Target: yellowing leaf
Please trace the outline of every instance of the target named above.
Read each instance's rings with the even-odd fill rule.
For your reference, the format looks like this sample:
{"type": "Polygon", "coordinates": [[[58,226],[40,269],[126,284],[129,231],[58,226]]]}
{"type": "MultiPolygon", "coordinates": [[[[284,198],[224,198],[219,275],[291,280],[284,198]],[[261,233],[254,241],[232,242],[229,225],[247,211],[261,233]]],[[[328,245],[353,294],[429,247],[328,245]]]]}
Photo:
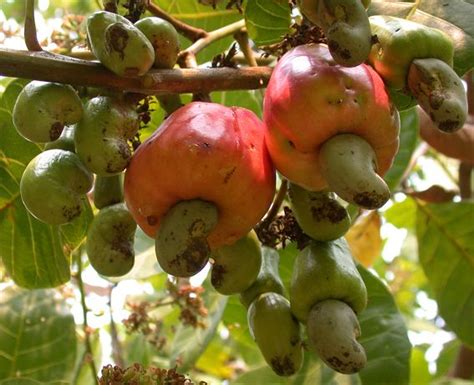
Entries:
{"type": "Polygon", "coordinates": [[[367,215],[360,217],[352,226],[345,236],[353,255],[360,263],[366,267],[371,266],[376,259],[381,254],[382,244],[382,240],[380,235],[381,219],[379,215],[376,211],[373,211],[367,215]]]}

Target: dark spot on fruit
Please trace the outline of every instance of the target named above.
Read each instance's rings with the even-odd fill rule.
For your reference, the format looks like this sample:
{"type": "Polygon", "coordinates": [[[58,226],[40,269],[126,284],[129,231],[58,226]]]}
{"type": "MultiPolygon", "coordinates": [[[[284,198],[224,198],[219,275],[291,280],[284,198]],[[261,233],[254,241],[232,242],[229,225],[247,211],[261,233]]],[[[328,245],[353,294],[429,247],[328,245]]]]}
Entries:
{"type": "Polygon", "coordinates": [[[352,56],[349,50],[340,46],[336,41],[332,40],[328,40],[328,46],[331,52],[336,54],[345,60],[349,60],[353,57],[352,56]]]}
{"type": "Polygon", "coordinates": [[[69,222],[80,215],[81,211],[81,209],[80,205],[75,205],[77,206],[69,207],[63,206],[62,209],[62,214],[65,219],[69,222]]]}
{"type": "Polygon", "coordinates": [[[313,217],[315,221],[321,221],[328,220],[332,223],[337,223],[343,221],[347,216],[347,212],[344,207],[343,207],[333,200],[327,200],[322,204],[315,206],[311,206],[311,212],[313,217]]]}
{"type": "Polygon", "coordinates": [[[222,265],[216,263],[216,264],[213,265],[211,275],[211,281],[212,285],[216,288],[220,288],[224,282],[225,276],[227,272],[226,268],[222,265]]]}
{"type": "Polygon", "coordinates": [[[289,139],[288,144],[291,146],[289,147],[295,148],[295,147],[294,143],[290,140],[289,139]]]}
{"type": "Polygon", "coordinates": [[[279,356],[272,358],[270,361],[271,366],[277,375],[283,376],[287,376],[291,375],[295,373],[296,367],[295,369],[294,364],[288,355],[286,355],[281,357],[279,356]]]}
{"type": "Polygon", "coordinates": [[[360,206],[369,209],[375,209],[381,207],[387,201],[388,197],[383,196],[373,191],[371,192],[364,192],[355,194],[353,198],[355,203],[360,206]]]}
{"type": "Polygon", "coordinates": [[[119,23],[116,23],[107,28],[105,36],[107,50],[118,52],[122,61],[124,58],[124,51],[126,47],[128,42],[129,36],[126,29],[119,23]]]}
{"type": "Polygon", "coordinates": [[[61,122],[56,122],[52,124],[49,132],[49,136],[51,141],[57,140],[60,136],[63,130],[64,126],[61,122]]]}
{"type": "Polygon", "coordinates": [[[169,261],[168,265],[171,271],[175,272],[175,275],[184,277],[193,275],[199,272],[207,263],[210,252],[209,246],[205,237],[196,237],[189,240],[184,250],[175,256],[175,258],[169,261]]]}
{"type": "Polygon", "coordinates": [[[155,226],[158,222],[158,218],[155,216],[147,216],[146,218],[148,225],[153,226],[155,226]]]}
{"type": "Polygon", "coordinates": [[[228,183],[229,179],[231,178],[234,173],[236,169],[236,167],[233,167],[232,169],[225,174],[224,181],[225,184],[228,183]]]}
{"type": "Polygon", "coordinates": [[[437,125],[438,127],[441,131],[450,133],[455,131],[461,126],[459,121],[453,120],[445,120],[447,121],[439,122],[437,125]]]}
{"type": "Polygon", "coordinates": [[[190,237],[199,237],[203,235],[206,227],[204,220],[198,219],[194,221],[193,221],[189,227],[188,229],[188,233],[190,237]]]}
{"type": "Polygon", "coordinates": [[[343,352],[343,356],[347,358],[348,356],[349,358],[350,353],[348,352],[343,352]]]}

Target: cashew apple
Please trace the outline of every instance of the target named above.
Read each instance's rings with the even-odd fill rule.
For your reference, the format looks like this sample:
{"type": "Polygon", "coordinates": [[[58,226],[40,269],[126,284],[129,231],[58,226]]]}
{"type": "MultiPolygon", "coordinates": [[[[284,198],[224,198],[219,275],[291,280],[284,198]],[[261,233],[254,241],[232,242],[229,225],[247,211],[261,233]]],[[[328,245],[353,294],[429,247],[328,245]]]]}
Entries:
{"type": "Polygon", "coordinates": [[[94,184],[93,197],[94,204],[96,208],[101,209],[108,206],[122,202],[123,202],[123,173],[111,176],[96,176],[94,184]]]}

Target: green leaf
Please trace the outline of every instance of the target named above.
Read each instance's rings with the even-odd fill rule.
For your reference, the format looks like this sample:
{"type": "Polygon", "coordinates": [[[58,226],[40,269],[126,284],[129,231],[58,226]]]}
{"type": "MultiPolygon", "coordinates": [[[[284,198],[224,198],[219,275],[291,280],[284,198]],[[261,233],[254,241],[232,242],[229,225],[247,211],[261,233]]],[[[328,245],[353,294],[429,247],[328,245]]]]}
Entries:
{"type": "Polygon", "coordinates": [[[369,385],[380,384],[380,379],[384,379],[383,385],[409,385],[409,366],[411,345],[408,339],[406,326],[403,319],[398,310],[394,300],[386,286],[375,276],[359,264],[358,269],[365,283],[368,293],[368,306],[359,316],[362,333],[359,341],[367,352],[367,366],[358,373],[363,385],[369,385]]]}
{"type": "Polygon", "coordinates": [[[433,204],[424,205],[416,200],[418,208],[416,229],[418,240],[419,256],[421,264],[432,288],[439,307],[439,312],[449,326],[464,343],[474,347],[474,330],[472,326],[472,317],[474,313],[474,285],[472,284],[474,275],[474,203],[468,202],[433,204]]]}
{"type": "Polygon", "coordinates": [[[409,165],[412,154],[416,147],[418,139],[419,120],[416,108],[411,108],[411,109],[400,112],[400,117],[401,123],[399,140],[400,140],[399,149],[392,166],[384,177],[387,184],[391,190],[395,189],[400,182],[406,170],[409,165]]]}
{"type": "Polygon", "coordinates": [[[210,314],[206,319],[206,326],[204,329],[200,328],[194,328],[180,324],[177,328],[171,347],[170,358],[172,365],[179,361],[180,371],[185,371],[192,367],[206,348],[216,331],[221,319],[227,303],[228,297],[221,295],[211,288],[210,285],[207,285],[205,297],[206,306],[210,314]]]}
{"type": "MultiPolygon", "coordinates": [[[[64,300],[58,296],[58,292],[51,290],[41,290],[27,291],[10,286],[2,291],[0,299],[0,379],[23,377],[40,381],[51,381],[68,380],[74,366],[76,351],[76,337],[74,320],[64,300]]],[[[22,382],[14,382],[18,384],[22,382]]]]}
{"type": "Polygon", "coordinates": [[[384,212],[384,216],[387,221],[393,225],[400,229],[414,229],[416,224],[416,217],[417,207],[415,201],[409,197],[406,197],[403,201],[399,202],[394,202],[392,206],[384,212]]]}
{"type": "Polygon", "coordinates": [[[454,69],[460,77],[473,68],[474,62],[474,23],[472,23],[474,16],[474,3],[462,0],[418,0],[415,4],[403,2],[373,1],[369,11],[370,14],[382,14],[395,16],[405,18],[428,26],[434,28],[440,29],[451,37],[453,41],[455,49],[454,58],[454,69]]]}
{"type": "Polygon", "coordinates": [[[287,0],[248,0],[245,11],[245,18],[247,30],[251,39],[254,41],[257,46],[267,45],[278,42],[282,39],[283,36],[289,32],[291,20],[291,11],[287,0]]]}
{"type": "Polygon", "coordinates": [[[418,348],[413,348],[410,365],[411,370],[410,379],[413,384],[422,385],[430,385],[432,378],[429,372],[428,364],[424,356],[425,352],[418,348]]]}
{"type": "Polygon", "coordinates": [[[215,92],[211,95],[213,102],[222,104],[228,106],[237,106],[241,107],[246,108],[252,111],[258,116],[262,117],[262,108],[263,94],[261,90],[251,90],[247,91],[235,91],[215,92]]]}

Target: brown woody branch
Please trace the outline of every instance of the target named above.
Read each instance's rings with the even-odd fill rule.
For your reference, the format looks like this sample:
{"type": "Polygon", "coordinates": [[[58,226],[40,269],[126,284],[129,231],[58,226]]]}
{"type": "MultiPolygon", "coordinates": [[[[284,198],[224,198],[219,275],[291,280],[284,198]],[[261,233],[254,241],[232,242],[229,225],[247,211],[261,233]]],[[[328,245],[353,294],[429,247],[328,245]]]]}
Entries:
{"type": "Polygon", "coordinates": [[[203,68],[187,69],[153,70],[141,77],[127,78],[117,76],[98,63],[81,60],[45,52],[32,52],[4,49],[0,49],[0,75],[85,86],[107,88],[144,94],[191,93],[246,89],[257,89],[265,87],[273,69],[266,67],[238,68],[203,68]]]}

